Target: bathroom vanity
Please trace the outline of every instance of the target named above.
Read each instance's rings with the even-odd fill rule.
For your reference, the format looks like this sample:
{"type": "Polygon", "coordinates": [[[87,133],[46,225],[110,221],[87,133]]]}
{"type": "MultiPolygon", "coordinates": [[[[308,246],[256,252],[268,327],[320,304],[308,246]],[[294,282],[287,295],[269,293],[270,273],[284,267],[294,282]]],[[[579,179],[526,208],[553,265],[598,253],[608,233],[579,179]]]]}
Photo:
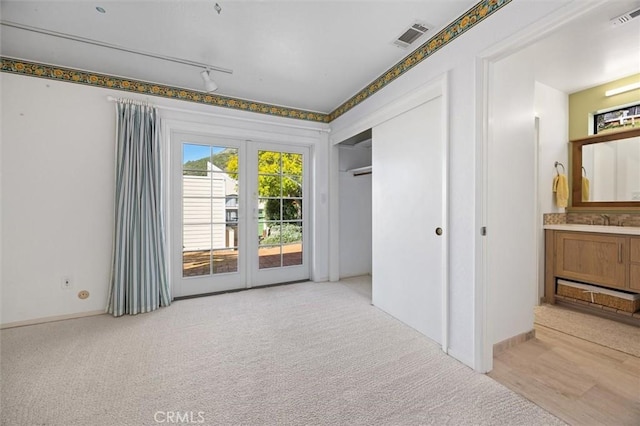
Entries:
{"type": "MultiPolygon", "coordinates": [[[[640,294],[640,227],[628,227],[572,224],[560,224],[556,225],[545,225],[545,301],[552,304],[556,302],[558,279],[597,286],[599,288],[621,291],[628,294],[640,294]]],[[[632,316],[633,313],[615,312],[622,315],[632,316]]],[[[593,303],[581,303],[594,307],[593,303]]],[[[607,309],[612,313],[616,309],[607,309]]]]}

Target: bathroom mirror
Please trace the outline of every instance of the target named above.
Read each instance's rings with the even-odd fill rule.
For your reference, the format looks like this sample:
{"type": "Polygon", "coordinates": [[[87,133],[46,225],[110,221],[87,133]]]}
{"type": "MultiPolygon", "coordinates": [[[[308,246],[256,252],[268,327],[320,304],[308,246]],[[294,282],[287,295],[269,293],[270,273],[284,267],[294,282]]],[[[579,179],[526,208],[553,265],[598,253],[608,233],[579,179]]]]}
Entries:
{"type": "Polygon", "coordinates": [[[572,207],[635,207],[640,209],[640,129],[629,130],[596,135],[581,139],[571,141],[571,163],[572,207]]]}

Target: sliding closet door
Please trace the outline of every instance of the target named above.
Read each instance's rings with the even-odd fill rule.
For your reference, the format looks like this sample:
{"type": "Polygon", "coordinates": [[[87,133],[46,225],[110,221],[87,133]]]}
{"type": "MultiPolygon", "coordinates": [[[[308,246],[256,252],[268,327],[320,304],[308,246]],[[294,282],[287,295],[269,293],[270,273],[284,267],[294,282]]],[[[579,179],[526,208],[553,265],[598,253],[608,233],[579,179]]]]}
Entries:
{"type": "Polygon", "coordinates": [[[442,343],[442,297],[444,274],[443,258],[446,245],[444,235],[443,207],[445,198],[443,176],[445,156],[442,123],[442,97],[437,97],[373,128],[372,164],[373,168],[373,304],[439,343],[442,343]]]}

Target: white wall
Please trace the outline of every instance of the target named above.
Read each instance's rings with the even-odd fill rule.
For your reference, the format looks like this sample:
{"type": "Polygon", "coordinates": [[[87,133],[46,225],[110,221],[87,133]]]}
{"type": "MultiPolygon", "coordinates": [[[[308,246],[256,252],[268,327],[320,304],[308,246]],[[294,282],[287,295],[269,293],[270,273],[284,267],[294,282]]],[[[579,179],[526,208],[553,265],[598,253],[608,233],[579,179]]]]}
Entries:
{"type": "Polygon", "coordinates": [[[555,199],[552,189],[552,183],[556,173],[554,165],[555,161],[561,162],[565,167],[568,176],[569,171],[568,136],[568,94],[539,82],[535,82],[535,115],[540,118],[539,139],[539,188],[540,210],[544,213],[563,213],[564,209],[556,206],[555,199]]]}
{"type": "Polygon", "coordinates": [[[3,152],[2,165],[2,226],[3,230],[2,299],[2,324],[38,318],[105,310],[112,248],[115,116],[114,105],[106,101],[105,92],[76,85],[14,75],[4,75],[2,123],[3,152]],[[70,291],[61,288],[61,277],[71,277],[73,287],[70,291]],[[89,290],[90,298],[81,301],[76,294],[81,290],[89,290]]]}
{"type": "MultiPolygon", "coordinates": [[[[449,130],[450,176],[449,233],[450,241],[450,309],[449,354],[468,365],[480,369],[482,342],[478,343],[482,322],[476,319],[481,315],[483,294],[476,279],[476,261],[480,262],[476,241],[481,225],[478,192],[476,177],[476,153],[479,148],[476,122],[481,112],[477,110],[477,91],[476,58],[529,25],[547,16],[570,2],[561,0],[552,2],[529,2],[516,0],[448,45],[360,104],[331,123],[334,133],[350,127],[372,114],[385,105],[409,95],[419,87],[443,74],[448,72],[450,126],[449,130]]],[[[366,129],[353,129],[352,135],[366,129]]]]}
{"type": "Polygon", "coordinates": [[[515,54],[493,64],[490,69],[489,92],[489,121],[495,124],[489,129],[488,146],[488,227],[487,246],[488,270],[487,270],[490,335],[493,344],[533,329],[533,307],[536,302],[537,289],[536,274],[536,189],[534,161],[536,153],[533,68],[527,56],[515,54]]]}
{"type": "Polygon", "coordinates": [[[160,110],[165,121],[171,120],[189,128],[234,129],[236,133],[259,141],[261,137],[269,141],[310,139],[309,134],[314,135],[312,175],[315,225],[312,234],[312,278],[320,282],[328,279],[328,142],[326,134],[318,130],[329,126],[159,98],[151,98],[104,89],[17,75],[3,74],[2,99],[2,267],[2,315],[0,323],[5,324],[103,311],[106,305],[110,270],[112,242],[115,119],[114,104],[107,101],[107,96],[147,99],[157,105],[193,110],[188,113],[160,110]],[[73,290],[62,290],[60,280],[68,275],[73,281],[73,290]],[[77,296],[79,290],[89,290],[90,298],[81,301],[77,296]],[[281,124],[307,127],[311,130],[282,127],[281,124]],[[200,115],[196,112],[215,112],[218,116],[200,115]]]}
{"type": "Polygon", "coordinates": [[[544,244],[543,213],[561,213],[565,210],[556,206],[552,185],[556,172],[554,165],[557,160],[565,166],[567,176],[569,171],[568,148],[568,94],[541,83],[535,81],[535,92],[534,96],[535,114],[539,119],[538,148],[538,203],[536,217],[537,227],[536,236],[538,244],[538,298],[542,297],[544,293],[544,244]]]}
{"type": "Polygon", "coordinates": [[[339,224],[340,228],[339,237],[339,268],[340,278],[371,274],[372,268],[372,174],[355,176],[347,170],[371,165],[371,156],[372,150],[368,148],[340,148],[339,167],[340,171],[339,186],[339,197],[340,209],[339,224]]]}

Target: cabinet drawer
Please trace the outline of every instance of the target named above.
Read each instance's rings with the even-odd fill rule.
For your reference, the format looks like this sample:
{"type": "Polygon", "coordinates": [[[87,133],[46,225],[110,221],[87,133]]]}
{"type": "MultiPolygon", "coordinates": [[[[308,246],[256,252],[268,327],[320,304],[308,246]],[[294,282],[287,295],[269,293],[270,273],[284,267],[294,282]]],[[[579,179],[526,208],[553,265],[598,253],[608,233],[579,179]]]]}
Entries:
{"type": "Polygon", "coordinates": [[[632,262],[636,262],[640,263],[640,237],[631,237],[630,240],[630,261],[632,262]]]}
{"type": "Polygon", "coordinates": [[[630,289],[636,291],[636,292],[640,292],[640,263],[636,264],[630,264],[630,275],[629,280],[630,278],[629,285],[630,289]]]}
{"type": "Polygon", "coordinates": [[[556,276],[584,282],[617,288],[626,288],[627,274],[626,250],[628,250],[625,237],[591,234],[586,233],[556,232],[556,255],[555,270],[556,276]]]}

